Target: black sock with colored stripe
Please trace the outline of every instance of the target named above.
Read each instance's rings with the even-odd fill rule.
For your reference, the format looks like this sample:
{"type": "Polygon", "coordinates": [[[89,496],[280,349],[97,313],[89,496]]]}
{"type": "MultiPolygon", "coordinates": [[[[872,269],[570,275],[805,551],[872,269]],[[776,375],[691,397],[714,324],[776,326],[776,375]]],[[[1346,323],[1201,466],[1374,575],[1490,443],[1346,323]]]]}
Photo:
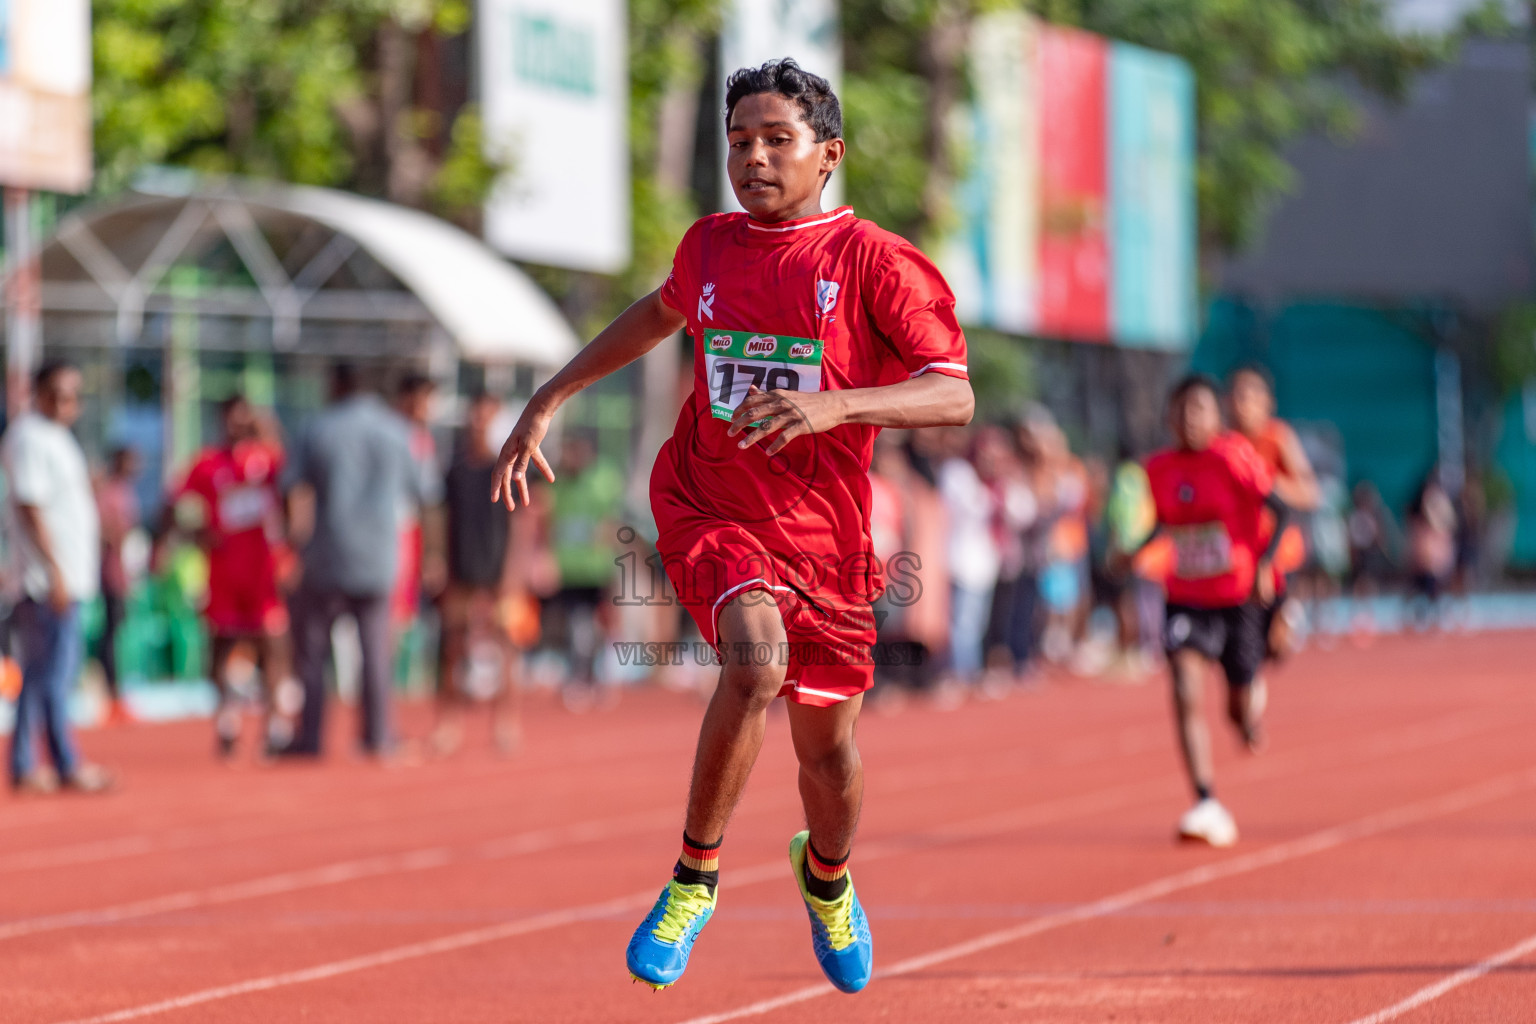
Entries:
{"type": "Polygon", "coordinates": [[[719,879],[719,852],[723,842],[723,837],[712,844],[699,843],[684,832],[682,852],[674,869],[674,879],[683,885],[705,884],[712,892],[717,888],[719,879]]]}
{"type": "Polygon", "coordinates": [[[839,859],[829,859],[818,854],[813,845],[807,842],[804,876],[809,893],[821,900],[832,901],[841,896],[849,885],[848,864],[851,853],[839,859]]]}

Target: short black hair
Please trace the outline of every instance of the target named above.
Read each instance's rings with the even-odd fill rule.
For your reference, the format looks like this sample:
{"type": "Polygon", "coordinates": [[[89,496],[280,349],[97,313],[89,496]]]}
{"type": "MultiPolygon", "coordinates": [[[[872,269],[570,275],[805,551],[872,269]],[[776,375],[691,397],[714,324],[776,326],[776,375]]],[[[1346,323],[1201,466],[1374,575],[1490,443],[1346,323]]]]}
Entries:
{"type": "Polygon", "coordinates": [[[330,387],[332,395],[336,397],[347,397],[357,392],[361,384],[358,368],[350,362],[338,362],[331,367],[330,374],[330,387]]]}
{"type": "Polygon", "coordinates": [[[1267,367],[1260,363],[1254,362],[1244,362],[1233,368],[1227,375],[1227,383],[1229,390],[1235,385],[1237,378],[1243,375],[1251,375],[1262,381],[1269,392],[1273,395],[1275,390],[1275,384],[1273,376],[1267,367]]]}
{"type": "Polygon", "coordinates": [[[397,386],[397,395],[402,398],[412,397],[425,391],[435,390],[437,384],[430,377],[420,373],[412,372],[402,377],[397,386]]]}
{"type": "Polygon", "coordinates": [[[249,400],[243,392],[237,391],[224,399],[219,404],[219,410],[221,417],[227,417],[232,410],[240,406],[250,404],[249,400]]]}
{"type": "Polygon", "coordinates": [[[1172,409],[1178,406],[1184,399],[1197,390],[1204,390],[1210,393],[1213,399],[1220,400],[1220,388],[1216,380],[1208,374],[1200,373],[1191,373],[1180,379],[1174,386],[1170,393],[1167,406],[1172,409]]]}
{"type": "Polygon", "coordinates": [[[738,69],[727,78],[726,89],[725,126],[729,133],[732,114],[740,100],[752,95],[774,93],[797,102],[802,111],[804,121],[813,130],[816,142],[823,142],[843,137],[843,119],[839,100],[826,79],[804,70],[791,58],[768,61],[760,66],[738,69]]]}
{"type": "Polygon", "coordinates": [[[52,383],[55,377],[70,371],[79,372],[79,366],[70,360],[61,358],[52,358],[43,362],[36,371],[33,378],[34,390],[40,393],[47,389],[52,383]]]}

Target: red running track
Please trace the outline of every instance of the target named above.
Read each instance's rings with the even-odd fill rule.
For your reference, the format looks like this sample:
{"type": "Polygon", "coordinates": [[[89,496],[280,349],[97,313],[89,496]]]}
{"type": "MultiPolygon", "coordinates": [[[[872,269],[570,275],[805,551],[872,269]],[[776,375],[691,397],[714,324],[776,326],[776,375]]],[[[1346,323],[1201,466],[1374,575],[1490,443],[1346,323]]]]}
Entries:
{"type": "Polygon", "coordinates": [[[1274,679],[1269,752],[1248,758],[1221,732],[1220,793],[1239,819],[1244,841],[1228,852],[1178,846],[1169,837],[1186,800],[1161,683],[1124,687],[1065,682],[944,711],[914,702],[899,713],[867,712],[860,735],[868,772],[866,811],[853,865],[875,934],[878,979],[857,998],[834,994],[821,981],[783,849],[800,822],[784,720],[776,715],[757,773],[725,844],[721,905],[682,984],[660,995],[630,984],[621,959],[628,936],[666,878],[675,855],[699,704],[664,692],[629,694],[616,710],[575,716],[534,700],[526,753],[506,762],[484,749],[420,767],[379,767],[338,752],[325,765],[214,766],[207,723],[117,729],[84,736],[86,750],[123,771],[123,788],[110,797],[0,802],[0,1022],[267,1022],[276,1020],[453,1022],[996,1021],[1521,1022],[1536,1016],[1536,636],[1403,639],[1304,655],[1274,679]]]}

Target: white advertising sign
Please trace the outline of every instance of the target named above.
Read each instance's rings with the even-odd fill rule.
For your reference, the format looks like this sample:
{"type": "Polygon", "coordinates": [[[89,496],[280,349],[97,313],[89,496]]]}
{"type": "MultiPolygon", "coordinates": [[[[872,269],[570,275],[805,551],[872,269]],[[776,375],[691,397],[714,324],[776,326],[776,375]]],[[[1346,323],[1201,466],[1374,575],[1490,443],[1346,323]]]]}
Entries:
{"type": "Polygon", "coordinates": [[[507,255],[531,262],[611,274],[627,267],[631,256],[628,133],[627,42],[624,0],[479,0],[480,81],[486,145],[491,158],[508,162],[511,168],[487,201],[484,222],[487,243],[507,255]]]}
{"type": "Polygon", "coordinates": [[[91,83],[89,0],[0,0],[0,185],[80,193],[89,187],[92,171],[90,87],[91,83]]]}
{"type": "MultiPolygon", "coordinates": [[[[837,0],[727,0],[720,46],[721,79],[718,104],[723,110],[725,89],[724,79],[737,69],[791,56],[804,69],[828,80],[836,92],[841,86],[842,52],[837,0]]],[[[841,204],[843,192],[840,172],[833,175],[824,192],[823,208],[830,210],[841,204]]],[[[722,174],[722,210],[740,211],[728,178],[722,174]]],[[[726,146],[723,141],[721,148],[723,163],[726,146]]]]}

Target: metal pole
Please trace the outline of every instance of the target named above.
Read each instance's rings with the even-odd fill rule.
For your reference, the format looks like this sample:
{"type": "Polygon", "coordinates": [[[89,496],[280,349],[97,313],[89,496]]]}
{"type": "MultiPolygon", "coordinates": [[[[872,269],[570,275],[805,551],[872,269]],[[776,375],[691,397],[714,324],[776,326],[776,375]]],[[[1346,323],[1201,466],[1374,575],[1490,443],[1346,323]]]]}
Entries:
{"type": "Polygon", "coordinates": [[[40,265],[34,242],[31,194],[27,189],[6,187],[4,191],[6,230],[7,272],[5,276],[7,319],[6,414],[12,420],[29,407],[31,377],[38,360],[41,344],[40,330],[41,296],[40,265]]]}
{"type": "Polygon", "coordinates": [[[1451,349],[1443,347],[1436,351],[1434,364],[1436,391],[1437,441],[1440,481],[1453,498],[1460,495],[1465,478],[1465,444],[1460,360],[1451,349]]]}

